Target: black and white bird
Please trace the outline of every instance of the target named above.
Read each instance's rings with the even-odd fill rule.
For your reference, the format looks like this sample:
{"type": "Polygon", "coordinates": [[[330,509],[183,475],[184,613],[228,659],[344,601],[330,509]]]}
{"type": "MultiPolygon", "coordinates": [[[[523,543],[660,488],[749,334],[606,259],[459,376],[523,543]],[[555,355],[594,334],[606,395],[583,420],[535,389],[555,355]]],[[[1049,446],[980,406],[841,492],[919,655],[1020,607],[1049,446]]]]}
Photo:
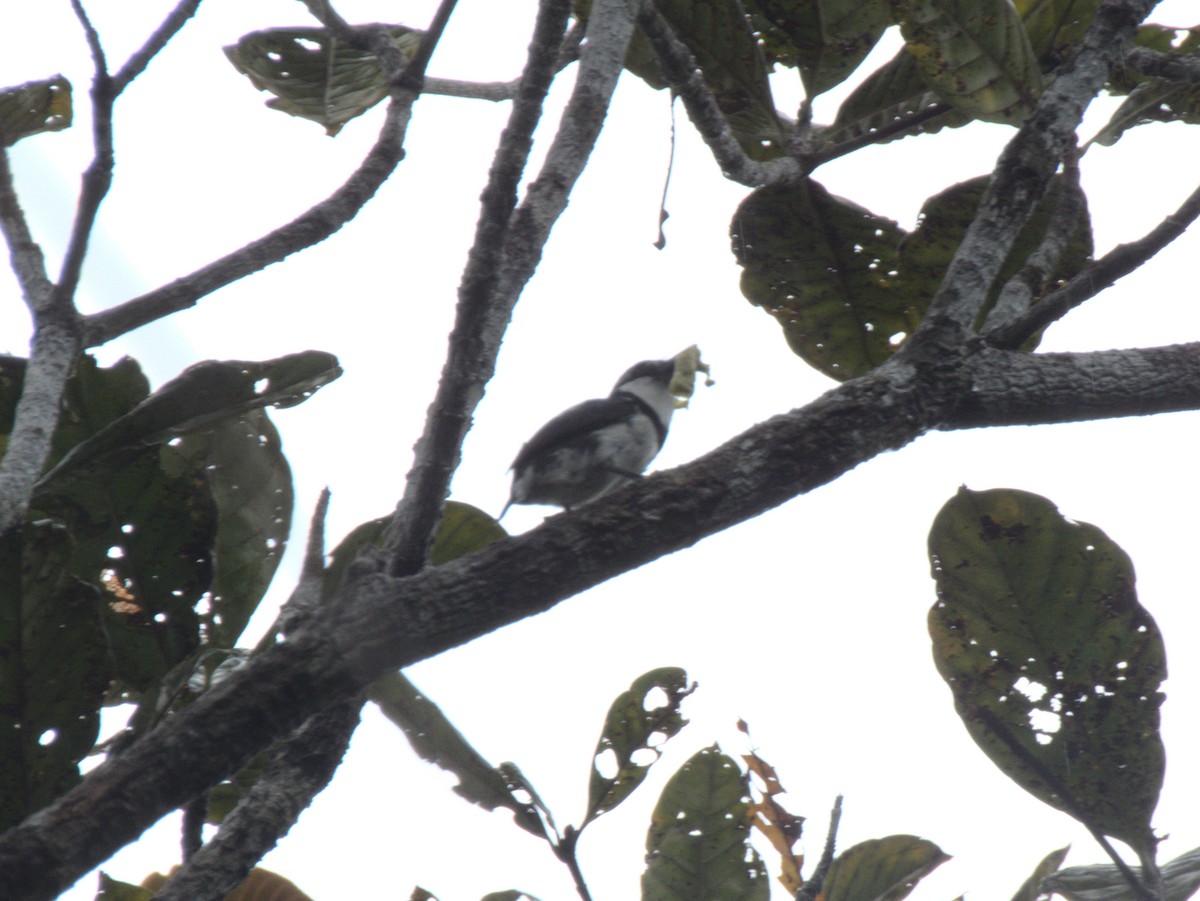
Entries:
{"type": "Polygon", "coordinates": [[[664,443],[676,400],[670,389],[676,366],[675,359],[640,362],[621,376],[609,397],[585,401],[552,418],[522,447],[512,465],[513,479],[510,497],[500,517],[514,504],[551,504],[570,509],[591,502],[623,484],[639,477],[664,443]]]}

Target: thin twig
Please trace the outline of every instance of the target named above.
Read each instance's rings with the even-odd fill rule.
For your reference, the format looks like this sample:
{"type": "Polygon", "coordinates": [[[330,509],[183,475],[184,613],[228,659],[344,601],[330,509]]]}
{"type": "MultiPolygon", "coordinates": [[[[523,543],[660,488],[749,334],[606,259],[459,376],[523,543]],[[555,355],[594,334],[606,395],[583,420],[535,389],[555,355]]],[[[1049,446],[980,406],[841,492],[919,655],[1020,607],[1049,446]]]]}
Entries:
{"type": "Polygon", "coordinates": [[[693,55],[663,19],[651,0],[641,0],[637,5],[637,24],[655,51],[661,72],[673,91],[682,98],[691,120],[713,154],[726,178],[751,187],[797,179],[803,174],[799,163],[788,156],[761,163],[749,158],[734,135],[711,90],[700,73],[700,68],[693,55]]]}
{"type": "Polygon", "coordinates": [[[428,27],[423,33],[417,49],[400,74],[393,82],[393,87],[398,90],[419,93],[423,90],[426,70],[431,57],[441,38],[458,1],[456,0],[441,0],[428,27]]]}
{"type": "Polygon", "coordinates": [[[1200,215],[1200,187],[1197,187],[1178,209],[1142,238],[1117,246],[1083,270],[1065,285],[1049,294],[1019,318],[987,332],[985,336],[989,343],[1000,348],[1017,348],[1029,338],[1117,281],[1137,269],[1185,232],[1200,215]]]}
{"type": "Polygon", "coordinates": [[[158,27],[112,78],[114,95],[119,95],[135,79],[142,73],[157,54],[162,51],[169,42],[196,12],[202,0],[182,0],[179,4],[172,10],[158,27]]]}
{"type": "Polygon", "coordinates": [[[948,104],[937,102],[918,110],[896,118],[872,131],[833,145],[811,154],[803,155],[806,170],[810,172],[819,166],[867,146],[877,144],[935,118],[954,109],[948,104]]]}
{"type": "Polygon", "coordinates": [[[831,810],[830,821],[822,854],[812,875],[804,883],[795,895],[796,901],[814,901],[820,892],[834,859],[836,847],[836,840],[842,812],[843,797],[838,795],[831,810]]]}
{"type": "Polygon", "coordinates": [[[201,299],[222,287],[280,261],[291,254],[316,244],[333,234],[356,215],[395,169],[404,156],[403,145],[410,112],[393,100],[388,106],[385,121],[375,144],[359,166],[343,185],[291,222],[186,276],[148,293],[96,314],[84,318],[84,347],[94,347],[176,312],[192,307],[201,299]]]}

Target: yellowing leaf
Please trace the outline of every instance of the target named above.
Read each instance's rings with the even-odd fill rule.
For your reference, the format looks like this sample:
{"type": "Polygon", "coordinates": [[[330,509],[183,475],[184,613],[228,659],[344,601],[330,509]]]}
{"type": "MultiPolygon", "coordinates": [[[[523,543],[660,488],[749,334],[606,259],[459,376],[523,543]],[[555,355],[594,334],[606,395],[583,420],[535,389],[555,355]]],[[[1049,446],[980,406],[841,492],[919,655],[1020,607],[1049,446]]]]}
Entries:
{"type": "Polygon", "coordinates": [[[21,139],[41,132],[62,130],[70,126],[72,121],[72,106],[71,85],[63,76],[59,75],[46,80],[34,81],[10,88],[0,90],[0,146],[11,146],[21,139]]]}

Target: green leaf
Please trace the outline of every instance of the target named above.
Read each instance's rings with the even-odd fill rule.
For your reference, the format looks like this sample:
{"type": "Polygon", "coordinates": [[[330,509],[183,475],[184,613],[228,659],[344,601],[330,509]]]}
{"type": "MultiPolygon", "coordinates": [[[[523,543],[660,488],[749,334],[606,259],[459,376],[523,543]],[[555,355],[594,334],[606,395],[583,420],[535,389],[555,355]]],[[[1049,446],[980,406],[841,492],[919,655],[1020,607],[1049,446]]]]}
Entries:
{"type": "Polygon", "coordinates": [[[78,782],[78,763],[91,749],[99,732],[99,709],[108,685],[110,670],[97,589],[73,576],[69,569],[72,548],[69,534],[59,524],[41,519],[0,537],[0,831],[10,828],[78,782]]]}
{"type": "MultiPolygon", "coordinates": [[[[944,278],[947,268],[975,215],[989,181],[990,176],[981,176],[954,185],[929,198],[921,208],[917,228],[899,244],[899,289],[911,305],[923,312],[944,278]]],[[[981,310],[977,325],[981,325],[992,309],[1004,285],[1022,268],[1044,239],[1064,184],[1062,176],[1056,176],[1047,192],[1021,230],[981,310]]],[[[1065,251],[1052,272],[1047,274],[1043,291],[1031,297],[1031,304],[1078,274],[1091,259],[1093,247],[1090,218],[1085,204],[1065,251]]],[[[1032,350],[1037,344],[1036,337],[1025,349],[1032,350]]]]}
{"type": "Polygon", "coordinates": [[[290,407],[302,402],[324,385],[342,375],[335,356],[321,351],[307,351],[265,361],[204,361],[194,364],[129,410],[74,445],[66,455],[37,483],[40,490],[68,476],[75,478],[91,477],[99,466],[111,468],[142,453],[144,447],[200,430],[264,406],[290,407]]]}
{"type": "Polygon", "coordinates": [[[279,434],[264,410],[254,410],[218,425],[206,433],[186,436],[179,445],[180,453],[199,464],[218,513],[213,579],[210,588],[209,611],[205,616],[209,646],[232,648],[267,591],[284,553],[291,526],[294,498],[291,470],[283,454],[279,434]]]}
{"type": "Polygon", "coordinates": [[[765,901],[770,896],[767,869],[749,842],[750,826],[748,777],[741,772],[735,762],[714,745],[696,752],[669,780],[654,811],[647,837],[647,867],[642,877],[642,901],[692,901],[703,898],[730,901],[765,901]]]}
{"type": "Polygon", "coordinates": [[[650,671],[637,678],[628,689],[614,700],[607,715],[604,728],[595,750],[590,780],[588,809],[580,829],[597,817],[618,805],[643,781],[649,769],[661,756],[660,746],[680,731],[688,723],[680,714],[681,701],[695,690],[695,685],[688,687],[686,672],[681,668],[667,667],[650,671]],[[602,757],[606,767],[616,768],[613,776],[603,776],[600,771],[602,757]]]}
{"type": "Polygon", "coordinates": [[[970,117],[992,122],[1018,124],[1032,109],[1042,89],[1039,65],[1018,14],[1006,0],[893,0],[908,52],[913,56],[928,86],[942,98],[970,117]]]}
{"type": "Polygon", "coordinates": [[[936,844],[912,835],[893,835],[885,838],[865,841],[850,848],[835,859],[822,886],[821,893],[825,901],[899,901],[910,893],[918,881],[950,858],[936,844]]]}
{"type": "MultiPolygon", "coordinates": [[[[345,123],[368,110],[387,96],[388,85],[376,57],[370,52],[349,47],[318,27],[288,27],[263,30],[245,35],[235,44],[224,47],[226,56],[239,72],[247,76],[255,87],[276,94],[266,103],[268,107],[317,122],[332,136],[338,133],[345,123]]],[[[406,58],[411,58],[420,42],[421,32],[402,26],[378,26],[386,29],[406,58]]]]}
{"type": "Polygon", "coordinates": [[[971,121],[970,117],[950,107],[935,93],[928,89],[919,71],[915,58],[904,49],[898,54],[865,79],[843,102],[833,123],[820,134],[821,148],[829,148],[879,134],[876,143],[884,143],[912,135],[936,132],[946,127],[959,127],[971,121]]]}
{"type": "MultiPolygon", "coordinates": [[[[759,15],[784,37],[783,45],[788,48],[786,64],[799,66],[807,97],[811,99],[844,81],[866,57],[892,20],[890,3],[886,0],[814,0],[810,2],[795,0],[752,0],[745,5],[748,13],[759,15]]],[[[780,52],[776,50],[775,58],[782,61],[780,52]]]]}
{"type": "Polygon", "coordinates": [[[1082,40],[1100,5],[1100,0],[1014,0],[1014,6],[1022,20],[1032,49],[1036,57],[1048,64],[1051,68],[1067,55],[1073,46],[1082,40]]]}
{"type": "Polygon", "coordinates": [[[1069,845],[1046,855],[1013,897],[1012,901],[1039,901],[1044,895],[1040,887],[1045,878],[1059,870],[1070,849],[1069,845]]]}
{"type": "Polygon", "coordinates": [[[851,202],[829,194],[821,185],[809,178],[799,184],[761,188],[741,203],[731,224],[734,252],[744,269],[741,281],[742,294],[779,320],[790,347],[809,364],[835,379],[844,380],[863,374],[887,359],[919,322],[923,312],[895,290],[896,247],[904,233],[892,220],[877,216],[851,202]]]}
{"type": "Polygon", "coordinates": [[[101,872],[99,878],[99,891],[96,897],[96,901],[151,901],[155,891],[149,889],[116,880],[101,872]]]}
{"type": "MultiPolygon", "coordinates": [[[[1128,97],[1113,114],[1107,124],[1089,143],[1111,146],[1129,129],[1146,123],[1179,121],[1189,124],[1200,124],[1200,86],[1158,78],[1149,78],[1127,68],[1122,68],[1114,72],[1112,89],[1114,93],[1128,92],[1128,97]]],[[[1171,29],[1150,24],[1139,29],[1136,42],[1140,45],[1174,57],[1194,53],[1200,46],[1200,27],[1184,30],[1171,29]],[[1187,36],[1180,41],[1177,34],[1182,30],[1187,36]]]]}
{"type": "Polygon", "coordinates": [[[957,709],[973,739],[1003,772],[1032,794],[1100,832],[1126,842],[1140,854],[1152,854],[1155,843],[1150,823],[1163,780],[1164,754],[1159,731],[1160,684],[1166,676],[1165,651],[1155,621],[1136,599],[1133,566],[1126,554],[1097,527],[1065,519],[1045,497],[1008,489],[975,492],[962,488],[939,512],[929,536],[929,551],[939,596],[928,617],[935,662],[951,689],[957,709]]]}
{"type": "Polygon", "coordinates": [[[454,726],[436,704],[426,698],[406,676],[397,672],[378,679],[368,687],[368,697],[377,704],[385,715],[402,730],[415,751],[423,758],[456,775],[460,780],[453,790],[465,799],[490,811],[502,806],[514,812],[516,823],[534,836],[546,837],[541,821],[533,804],[519,800],[514,796],[512,787],[501,772],[486,761],[454,726]]]}
{"type": "Polygon", "coordinates": [[[72,96],[70,83],[60,74],[49,79],[29,82],[15,87],[0,89],[0,147],[11,146],[21,139],[39,133],[67,129],[72,123],[72,96]]]}
{"type": "Polygon", "coordinates": [[[481,549],[494,541],[507,537],[507,533],[493,517],[478,508],[468,504],[451,500],[446,502],[435,532],[435,536],[429,555],[430,564],[436,566],[481,549]]]}
{"type": "Polygon", "coordinates": [[[775,109],[764,58],[739,2],[735,0],[657,0],[656,7],[678,36],[691,50],[734,135],[750,158],[761,160],[777,157],[784,152],[785,140],[775,109]]]}

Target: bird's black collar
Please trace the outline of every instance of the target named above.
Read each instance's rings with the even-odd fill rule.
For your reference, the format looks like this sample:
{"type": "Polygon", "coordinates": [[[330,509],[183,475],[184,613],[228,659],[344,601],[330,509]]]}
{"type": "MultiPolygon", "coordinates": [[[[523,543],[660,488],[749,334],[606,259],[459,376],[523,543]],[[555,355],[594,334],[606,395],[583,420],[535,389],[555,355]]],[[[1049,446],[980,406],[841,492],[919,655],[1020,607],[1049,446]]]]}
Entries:
{"type": "Polygon", "coordinates": [[[664,444],[668,429],[652,406],[639,396],[631,392],[619,391],[621,395],[629,400],[645,414],[651,421],[657,434],[660,447],[664,444]]]}

